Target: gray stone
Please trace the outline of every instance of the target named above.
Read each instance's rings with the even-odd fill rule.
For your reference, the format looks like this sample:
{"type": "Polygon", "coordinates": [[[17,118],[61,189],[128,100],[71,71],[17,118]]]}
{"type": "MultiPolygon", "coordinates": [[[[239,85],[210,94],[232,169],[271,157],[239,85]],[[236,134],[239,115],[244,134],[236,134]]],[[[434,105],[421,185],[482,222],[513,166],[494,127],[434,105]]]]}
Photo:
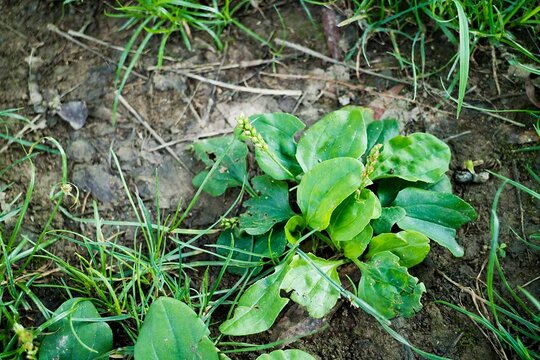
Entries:
{"type": "Polygon", "coordinates": [[[136,178],[137,187],[142,198],[147,199],[155,199],[156,169],[157,171],[158,191],[160,208],[175,208],[180,201],[184,204],[190,201],[194,191],[191,185],[191,175],[183,168],[173,160],[169,160],[159,167],[151,166],[146,166],[136,178]]]}
{"type": "Polygon", "coordinates": [[[75,166],[73,174],[73,182],[81,191],[89,191],[93,197],[105,204],[116,203],[120,198],[120,196],[122,185],[119,177],[111,174],[106,166],[102,164],[97,165],[85,166],[79,165],[75,166]]]}
{"type": "Polygon", "coordinates": [[[88,117],[88,109],[86,103],[83,101],[72,101],[61,105],[60,110],[58,114],[62,119],[70,124],[73,129],[78,130],[82,128],[85,124],[88,117]]]}
{"type": "Polygon", "coordinates": [[[96,152],[94,148],[90,142],[84,139],[77,139],[70,144],[68,148],[68,158],[72,161],[80,163],[90,163],[94,157],[96,152]]]}
{"type": "Polygon", "coordinates": [[[158,91],[162,91],[175,90],[179,92],[183,92],[187,89],[184,78],[178,75],[174,74],[170,74],[164,75],[157,73],[153,77],[153,83],[155,87],[158,91]]]}

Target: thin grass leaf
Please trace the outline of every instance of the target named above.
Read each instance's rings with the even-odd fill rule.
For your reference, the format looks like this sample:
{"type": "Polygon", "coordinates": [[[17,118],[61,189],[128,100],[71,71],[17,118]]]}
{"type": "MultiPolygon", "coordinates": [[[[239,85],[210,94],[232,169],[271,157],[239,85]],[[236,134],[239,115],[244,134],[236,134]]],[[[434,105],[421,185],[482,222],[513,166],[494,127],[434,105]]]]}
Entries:
{"type": "Polygon", "coordinates": [[[461,4],[458,0],[453,0],[458,12],[459,24],[459,61],[460,65],[459,74],[459,83],[457,113],[456,117],[459,117],[463,104],[468,80],[469,70],[469,56],[470,58],[469,41],[470,37],[469,32],[468,20],[461,4]]]}

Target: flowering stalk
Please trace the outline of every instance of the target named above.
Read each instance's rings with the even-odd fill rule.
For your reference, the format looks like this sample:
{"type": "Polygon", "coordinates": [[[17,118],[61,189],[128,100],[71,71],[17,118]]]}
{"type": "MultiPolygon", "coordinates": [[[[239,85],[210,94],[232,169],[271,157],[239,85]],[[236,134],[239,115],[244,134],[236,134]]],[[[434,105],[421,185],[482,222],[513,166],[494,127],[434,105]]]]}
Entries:
{"type": "Polygon", "coordinates": [[[33,333],[29,330],[25,329],[21,324],[15,323],[13,326],[13,330],[17,336],[19,345],[22,350],[26,352],[26,358],[29,360],[33,360],[37,359],[37,355],[38,349],[33,343],[34,337],[33,333]]]}
{"type": "Polygon", "coordinates": [[[371,183],[370,176],[374,171],[377,160],[380,155],[380,150],[383,144],[376,144],[370,151],[366,158],[366,162],[364,170],[361,177],[362,181],[361,188],[363,188],[371,183]]]}
{"type": "Polygon", "coordinates": [[[230,218],[223,218],[221,221],[221,226],[225,229],[230,229],[232,228],[238,223],[239,219],[238,217],[234,217],[230,218]]]}
{"type": "Polygon", "coordinates": [[[240,131],[240,135],[244,137],[244,139],[251,141],[255,148],[263,152],[267,155],[284,171],[293,179],[296,177],[286,168],[283,165],[272,151],[270,150],[268,145],[262,136],[258,133],[256,129],[250,122],[248,118],[242,113],[237,119],[237,127],[240,131]]]}

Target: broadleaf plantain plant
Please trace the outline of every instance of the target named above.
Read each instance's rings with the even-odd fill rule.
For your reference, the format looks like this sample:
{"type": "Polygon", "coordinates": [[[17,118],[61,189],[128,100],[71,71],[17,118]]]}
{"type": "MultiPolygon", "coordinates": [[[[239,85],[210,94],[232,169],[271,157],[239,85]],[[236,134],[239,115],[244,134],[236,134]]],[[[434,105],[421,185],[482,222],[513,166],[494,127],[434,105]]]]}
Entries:
{"type": "MultiPolygon", "coordinates": [[[[197,155],[208,167],[214,164],[209,155],[227,149],[241,156],[226,156],[202,189],[213,195],[220,195],[229,187],[244,186],[252,198],[245,203],[246,211],[237,219],[226,219],[225,223],[235,229],[225,231],[219,239],[220,251],[233,250],[232,258],[248,264],[250,259],[260,261],[258,271],[266,257],[278,264],[270,275],[261,278],[249,287],[239,300],[233,316],[220,326],[221,332],[228,335],[247,335],[268,330],[291,299],[306,309],[312,317],[320,318],[328,314],[341,295],[330,283],[340,284],[338,267],[352,261],[359,269],[362,275],[355,294],[388,320],[396,316],[411,316],[422,307],[420,299],[426,287],[407,272],[409,268],[422,262],[429,253],[431,240],[446,248],[457,257],[463,256],[463,249],[456,240],[456,229],[476,218],[476,211],[453,193],[447,175],[451,154],[447,145],[432,135],[423,132],[401,137],[396,119],[374,120],[370,109],[350,106],[328,114],[305,131],[296,144],[294,136],[306,126],[293,115],[281,113],[240,116],[234,135],[196,142],[194,146],[197,155]],[[247,169],[248,140],[254,146],[256,163],[265,175],[254,177],[249,183],[247,169]],[[299,256],[296,249],[303,244],[311,245],[311,249],[331,249],[331,260],[310,253],[307,257],[299,256]],[[279,262],[275,261],[284,253],[285,238],[291,250],[279,262]]],[[[237,274],[243,270],[240,265],[230,269],[237,274]]],[[[196,176],[194,185],[201,185],[196,176]]]]}

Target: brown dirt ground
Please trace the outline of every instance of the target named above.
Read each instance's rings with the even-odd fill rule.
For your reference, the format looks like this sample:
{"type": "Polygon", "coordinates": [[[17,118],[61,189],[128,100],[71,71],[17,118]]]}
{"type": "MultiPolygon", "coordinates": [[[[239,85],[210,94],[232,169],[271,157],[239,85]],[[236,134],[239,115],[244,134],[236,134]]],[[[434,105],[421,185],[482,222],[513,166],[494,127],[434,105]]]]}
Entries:
{"type": "MultiPolygon", "coordinates": [[[[64,8],[59,1],[0,1],[0,109],[21,107],[30,119],[34,116],[28,102],[28,66],[25,61],[32,51],[44,62],[38,73],[38,83],[43,92],[67,93],[65,100],[86,100],[90,111],[89,121],[77,132],[55,116],[45,115],[43,127],[27,134],[24,138],[33,141],[49,135],[57,139],[68,150],[71,180],[100,201],[103,217],[121,220],[131,218],[109,155],[111,148],[117,153],[131,189],[137,188],[146,200],[151,201],[155,168],[159,171],[163,207],[172,210],[180,199],[188,200],[194,191],[190,181],[192,175],[181,167],[165,150],[151,151],[159,143],[121,107],[116,128],[110,123],[115,65],[119,52],[87,41],[83,42],[111,61],[107,61],[48,30],[46,24],[53,23],[63,31],[84,29],[87,35],[120,46],[127,42],[129,32],[118,32],[120,23],[103,15],[104,7],[92,2],[64,8]],[[103,193],[92,187],[93,181],[108,184],[111,191],[103,193]]],[[[409,101],[413,89],[405,87],[398,98],[389,99],[378,95],[396,85],[389,81],[362,74],[358,79],[352,71],[285,49],[286,58],[275,65],[276,72],[284,74],[299,74],[336,79],[351,84],[354,88],[318,80],[278,79],[263,74],[273,71],[272,65],[216,71],[219,66],[213,65],[202,76],[235,84],[278,89],[300,89],[306,93],[302,100],[282,96],[272,97],[236,92],[191,80],[167,71],[157,72],[147,71],[155,62],[156,41],[135,69],[147,78],[132,77],[124,92],[125,98],[167,142],[228,129],[233,118],[240,113],[283,111],[292,112],[308,123],[339,107],[339,100],[361,105],[382,106],[389,109],[385,115],[398,117],[405,131],[418,130],[430,132],[444,139],[457,134],[464,134],[448,142],[453,152],[453,168],[457,169],[464,160],[483,160],[488,168],[534,187],[524,167],[531,166],[538,172],[539,159],[528,153],[512,153],[530,133],[534,119],[520,113],[503,115],[525,124],[524,129],[473,110],[465,110],[457,120],[454,106],[431,94],[430,88],[420,86],[416,101],[409,101]],[[186,107],[191,97],[193,111],[186,107]]],[[[424,309],[411,319],[397,319],[394,328],[424,350],[456,359],[488,359],[498,357],[490,344],[473,322],[433,300],[445,300],[472,308],[471,297],[446,280],[441,272],[465,287],[475,287],[475,280],[487,257],[489,241],[489,210],[500,181],[492,179],[485,183],[476,185],[455,185],[455,192],[475,207],[479,214],[478,220],[459,231],[458,239],[465,248],[465,257],[457,259],[436,245],[423,264],[413,269],[413,274],[426,284],[427,292],[423,299],[424,309]]],[[[342,303],[335,313],[325,321],[329,326],[315,335],[305,338],[293,345],[325,359],[410,359],[418,356],[393,340],[368,315],[342,303]]],[[[517,285],[538,276],[539,257],[510,235],[510,227],[528,234],[538,228],[537,204],[508,187],[501,200],[498,213],[502,221],[501,240],[508,246],[503,265],[510,284],[517,285]]],[[[232,29],[226,35],[228,47],[224,53],[217,52],[207,37],[195,35],[193,53],[185,51],[178,39],[171,39],[167,54],[179,60],[165,64],[183,66],[216,63],[228,64],[271,57],[268,51],[238,31],[232,29]]],[[[500,108],[530,108],[520,80],[508,75],[504,60],[498,64],[503,96],[498,95],[495,89],[489,53],[477,51],[472,66],[469,97],[475,104],[500,108]]],[[[39,180],[31,210],[32,222],[26,225],[37,230],[50,209],[49,190],[60,181],[59,160],[52,156],[40,156],[37,162],[39,180]]],[[[295,4],[280,7],[287,26],[288,40],[327,53],[322,28],[311,25],[301,8],[295,4]]],[[[375,71],[402,78],[407,76],[388,53],[392,45],[382,37],[371,40],[368,50],[375,71]]],[[[191,215],[188,225],[198,227],[215,221],[237,192],[231,191],[223,198],[213,199],[205,196],[191,215]]],[[[277,21],[273,12],[266,9],[264,18],[256,11],[241,20],[260,33],[270,33],[277,21]]],[[[12,197],[25,188],[29,178],[27,170],[10,173],[0,180],[17,184],[6,196],[12,197]]],[[[430,42],[429,61],[435,63],[451,49],[438,34],[430,42]]],[[[197,168],[186,141],[170,147],[190,168],[197,168]]],[[[13,144],[0,158],[0,168],[20,157],[23,151],[13,144]]],[[[252,342],[269,341],[278,335],[270,333],[247,339],[252,342]]],[[[59,215],[54,227],[67,227],[75,225],[59,215]]],[[[63,244],[54,250],[67,256],[73,250],[63,244]]],[[[539,296],[539,282],[534,282],[528,289],[539,296]]],[[[83,214],[79,208],[77,215],[91,216],[88,207],[83,214]]],[[[234,357],[254,360],[255,354],[234,357]]],[[[433,85],[437,86],[439,79],[433,76],[433,85]]],[[[315,16],[320,19],[319,10],[313,9],[315,16]]]]}

